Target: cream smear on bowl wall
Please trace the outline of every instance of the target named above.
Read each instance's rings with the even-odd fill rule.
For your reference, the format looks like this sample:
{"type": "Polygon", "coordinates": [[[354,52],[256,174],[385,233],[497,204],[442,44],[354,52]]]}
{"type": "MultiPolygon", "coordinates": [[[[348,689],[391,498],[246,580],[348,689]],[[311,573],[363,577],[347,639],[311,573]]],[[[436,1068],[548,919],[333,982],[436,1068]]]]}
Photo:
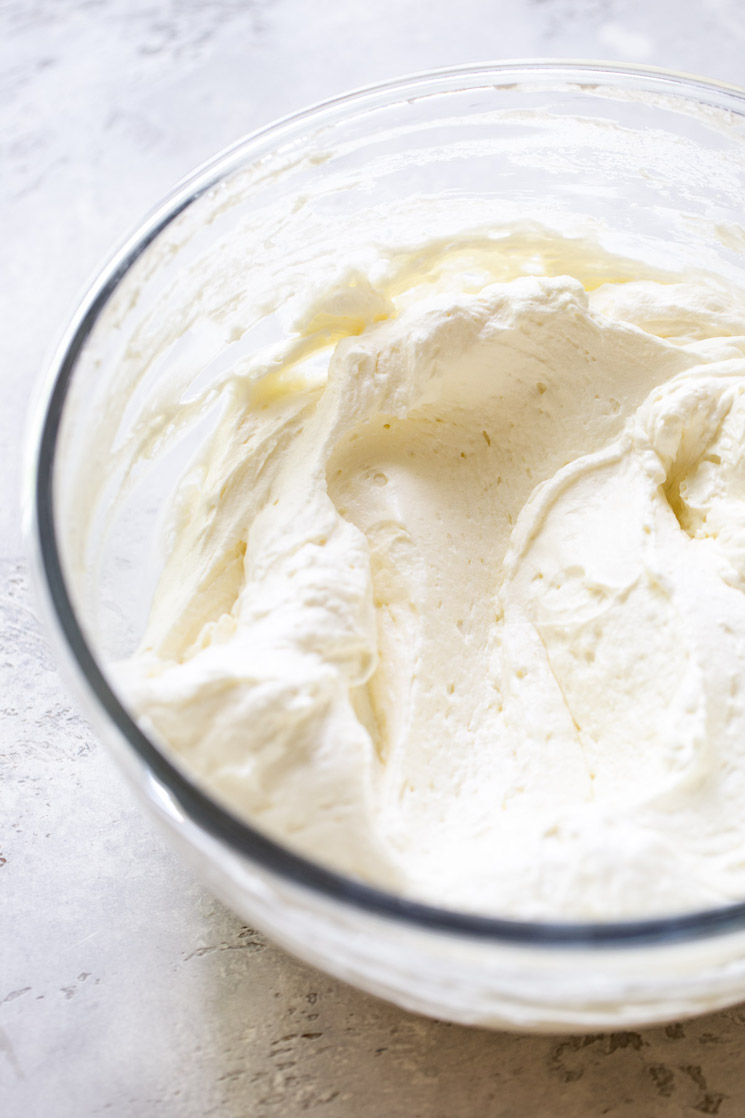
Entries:
{"type": "Polygon", "coordinates": [[[740,945],[726,937],[681,947],[665,945],[684,925],[745,899],[743,673],[745,283],[739,210],[743,164],[733,115],[693,99],[682,78],[593,71],[548,75],[545,63],[521,83],[453,89],[409,97],[375,91],[332,117],[276,129],[242,166],[240,152],[152,233],[108,291],[70,380],[60,431],[55,498],[62,558],[84,636],[139,730],[214,799],[192,815],[187,787],[161,773],[160,799],[180,826],[233,835],[241,819],[257,829],[217,852],[192,836],[215,888],[295,951],[386,997],[454,1019],[545,1028],[660,1018],[734,1000],[742,986],[740,945]],[[662,947],[653,967],[641,952],[592,945],[658,917],[662,947]],[[297,902],[255,834],[307,859],[308,887],[297,902]],[[561,943],[564,927],[584,953],[542,954],[533,942],[561,943]],[[493,916],[493,940],[467,941],[493,916]],[[429,918],[450,938],[425,935],[429,918]],[[341,876],[315,882],[319,866],[341,876]]]}

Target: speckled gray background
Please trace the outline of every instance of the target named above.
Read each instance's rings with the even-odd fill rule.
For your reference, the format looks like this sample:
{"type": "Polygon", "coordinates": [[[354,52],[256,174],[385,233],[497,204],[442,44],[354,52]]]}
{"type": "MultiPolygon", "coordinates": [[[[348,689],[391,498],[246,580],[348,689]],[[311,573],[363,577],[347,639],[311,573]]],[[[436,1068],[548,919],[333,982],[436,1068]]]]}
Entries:
{"type": "Polygon", "coordinates": [[[292,1118],[307,1113],[329,1118],[596,1118],[601,1115],[666,1118],[707,1114],[738,1118],[745,1113],[745,1012],[734,1010],[667,1028],[567,1038],[538,1038],[481,1032],[412,1017],[343,986],[291,960],[241,924],[205,893],[151,828],[86,725],[72,709],[34,615],[22,547],[17,499],[23,424],[34,380],[83,283],[111,246],[178,177],[229,141],[285,112],[356,85],[425,67],[500,57],[603,57],[662,65],[745,83],[745,4],[737,0],[342,0],[321,5],[308,0],[0,0],[0,477],[4,491],[0,514],[0,1109],[1,1118],[148,1117],[292,1118]]]}

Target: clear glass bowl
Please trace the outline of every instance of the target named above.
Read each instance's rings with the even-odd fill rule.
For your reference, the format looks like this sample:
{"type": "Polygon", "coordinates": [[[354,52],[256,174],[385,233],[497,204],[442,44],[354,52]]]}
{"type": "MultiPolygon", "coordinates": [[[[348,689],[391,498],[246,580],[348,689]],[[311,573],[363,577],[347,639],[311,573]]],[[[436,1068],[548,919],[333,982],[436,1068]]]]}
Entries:
{"type": "Polygon", "coordinates": [[[291,852],[225,810],[141,730],[112,685],[106,666],[135,647],[157,574],[160,512],[204,431],[196,430],[148,472],[132,477],[116,457],[141,408],[168,384],[188,395],[265,337],[275,308],[261,302],[266,280],[305,242],[312,264],[314,221],[333,219],[335,252],[353,255],[363,250],[364,214],[414,195],[448,197],[454,208],[492,206],[504,219],[529,220],[600,236],[607,248],[656,257],[672,269],[702,268],[745,281],[745,92],[672,73],[586,63],[518,62],[426,73],[351,94],[287,118],[237,143],[181,183],[109,262],[84,299],[52,361],[36,423],[27,481],[27,524],[51,631],[80,688],[81,701],[146,803],[208,885],[237,912],[300,957],[360,987],[418,1012],[484,1026],[557,1031],[648,1023],[709,1010],[745,998],[745,903],[674,918],[607,924],[533,923],[465,914],[412,902],[348,879],[291,852]],[[183,295],[197,270],[207,278],[204,297],[191,306],[183,295]],[[164,344],[158,322],[178,323],[179,344],[164,344]],[[232,247],[241,228],[240,260],[232,247]]]}

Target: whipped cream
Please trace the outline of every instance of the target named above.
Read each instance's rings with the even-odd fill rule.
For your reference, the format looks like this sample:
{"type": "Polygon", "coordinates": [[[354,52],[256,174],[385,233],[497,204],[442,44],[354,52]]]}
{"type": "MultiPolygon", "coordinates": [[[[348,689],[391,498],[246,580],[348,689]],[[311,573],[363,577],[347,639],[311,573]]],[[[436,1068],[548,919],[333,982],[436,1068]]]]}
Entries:
{"type": "Polygon", "coordinates": [[[710,276],[676,277],[544,230],[514,228],[500,240],[471,238],[428,253],[426,244],[326,274],[292,303],[287,336],[220,381],[220,420],[177,490],[163,569],[140,650],[117,670],[120,684],[147,729],[170,747],[222,802],[291,848],[367,882],[440,905],[529,918],[613,918],[687,910],[745,897],[745,302],[710,276]]]}

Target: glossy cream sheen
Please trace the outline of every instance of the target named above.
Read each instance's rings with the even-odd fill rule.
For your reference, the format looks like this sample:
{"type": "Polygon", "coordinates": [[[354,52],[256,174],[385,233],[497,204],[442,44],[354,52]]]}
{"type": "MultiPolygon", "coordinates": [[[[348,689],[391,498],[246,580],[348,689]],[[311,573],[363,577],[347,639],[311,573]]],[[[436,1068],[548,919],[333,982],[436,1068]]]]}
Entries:
{"type": "Polygon", "coordinates": [[[122,686],[143,719],[225,803],[294,849],[369,882],[440,905],[523,917],[629,917],[685,910],[745,896],[745,311],[741,297],[705,277],[673,277],[534,230],[481,258],[471,242],[468,269],[444,266],[422,271],[423,251],[391,266],[341,272],[295,306],[292,334],[246,373],[224,378],[220,423],[177,493],[166,561],[141,649],[119,672],[122,686]]]}

